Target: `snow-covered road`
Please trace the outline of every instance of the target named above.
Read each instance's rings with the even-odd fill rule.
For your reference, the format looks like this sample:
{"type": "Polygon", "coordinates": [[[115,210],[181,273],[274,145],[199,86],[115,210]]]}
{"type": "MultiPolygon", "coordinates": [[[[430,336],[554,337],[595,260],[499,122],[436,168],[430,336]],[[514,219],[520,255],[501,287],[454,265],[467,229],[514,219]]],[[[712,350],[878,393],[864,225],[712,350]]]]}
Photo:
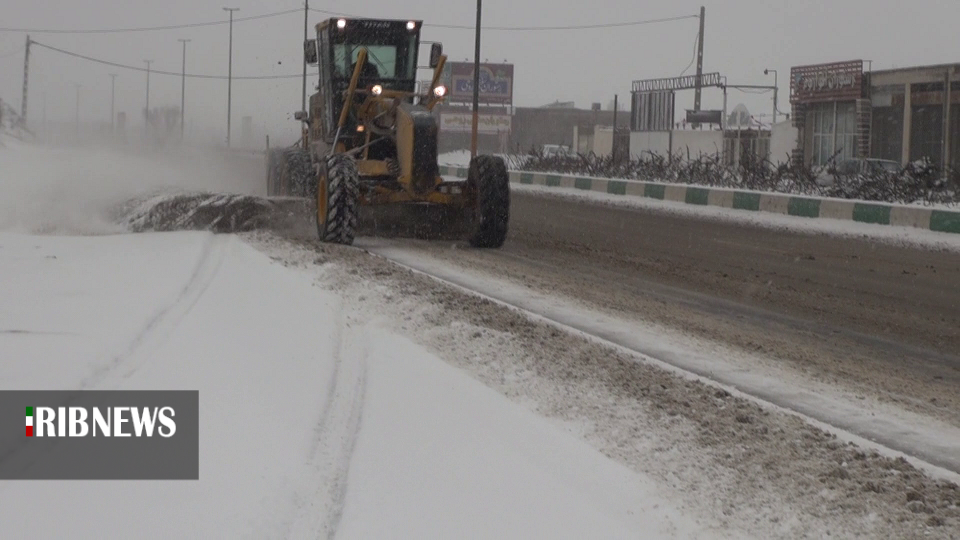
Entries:
{"type": "Polygon", "coordinates": [[[176,482],[23,482],[0,484],[0,521],[5,536],[48,538],[154,537],[219,538],[314,537],[363,538],[543,537],[560,538],[690,537],[706,532],[691,510],[679,510],[651,479],[614,462],[568,432],[488,388],[382,324],[371,305],[365,318],[343,308],[341,297],[314,276],[275,262],[236,237],[189,233],[72,237],[0,233],[0,379],[3,389],[187,389],[200,391],[200,480],[176,482]]]}
{"type": "MultiPolygon", "coordinates": [[[[636,294],[606,296],[603,273],[588,279],[560,257],[556,279],[516,264],[516,253],[463,252],[459,243],[435,242],[410,251],[411,243],[385,241],[443,274],[484,281],[466,291],[360,249],[318,244],[293,207],[281,206],[261,231],[232,235],[186,232],[129,234],[131,217],[144,226],[184,226],[138,202],[163,200],[175,214],[182,211],[170,190],[205,189],[216,193],[198,198],[219,206],[220,193],[258,194],[263,174],[255,159],[192,155],[159,156],[8,145],[0,160],[0,389],[197,389],[200,397],[200,480],[169,482],[0,482],[0,535],[6,537],[396,538],[903,537],[956,538],[960,501],[957,485],[831,433],[802,418],[656,362],[627,348],[550,321],[544,307],[567,306],[578,319],[615,315],[634,339],[650,327],[617,311],[586,303],[566,304],[572,289],[596,293],[600,299],[636,299],[636,294]],[[519,275],[508,292],[531,313],[485,299],[519,275]],[[480,272],[492,260],[494,274],[480,272]]],[[[677,351],[704,345],[698,358],[742,377],[772,374],[723,347],[681,336],[677,351]]],[[[824,390],[815,366],[789,380],[815,398],[824,390]]],[[[570,210],[591,223],[602,216],[575,204],[570,210]]],[[[566,252],[541,242],[551,261],[566,252]]],[[[696,259],[689,247],[666,259],[696,259]]],[[[257,210],[252,198],[233,210],[257,210]]],[[[541,203],[529,192],[514,202],[541,203]]],[[[919,421],[913,428],[931,434],[930,424],[919,421]]],[[[198,213],[199,226],[218,217],[198,213]]],[[[691,231],[705,226],[690,218],[691,231]]]]}

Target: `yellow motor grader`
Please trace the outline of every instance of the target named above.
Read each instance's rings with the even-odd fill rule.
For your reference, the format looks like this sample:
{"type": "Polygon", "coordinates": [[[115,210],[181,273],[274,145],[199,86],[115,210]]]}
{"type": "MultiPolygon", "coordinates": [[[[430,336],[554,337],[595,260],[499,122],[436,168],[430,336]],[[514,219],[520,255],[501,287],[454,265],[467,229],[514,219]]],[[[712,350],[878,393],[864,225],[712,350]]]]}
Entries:
{"type": "Polygon", "coordinates": [[[446,58],[439,43],[431,44],[429,66],[434,72],[429,88],[416,89],[422,21],[331,18],[316,25],[317,38],[305,42],[306,63],[319,66],[319,91],[310,97],[309,111],[298,111],[294,117],[305,125],[302,140],[294,147],[268,152],[268,195],[315,197],[317,230],[321,241],[345,244],[353,243],[360,205],[412,204],[445,205],[467,220],[471,246],[487,248],[502,247],[507,231],[510,201],[509,178],[504,161],[497,156],[479,155],[471,160],[466,180],[440,177],[438,162],[438,122],[433,110],[447,92],[439,82],[446,58]]]}

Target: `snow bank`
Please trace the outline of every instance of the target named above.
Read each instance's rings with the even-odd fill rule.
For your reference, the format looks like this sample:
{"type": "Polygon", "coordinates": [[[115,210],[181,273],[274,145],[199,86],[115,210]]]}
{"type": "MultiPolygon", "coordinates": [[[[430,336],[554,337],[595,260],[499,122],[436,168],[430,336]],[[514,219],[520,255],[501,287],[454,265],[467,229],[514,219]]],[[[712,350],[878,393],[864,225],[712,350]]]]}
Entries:
{"type": "Polygon", "coordinates": [[[438,163],[441,165],[464,167],[468,167],[470,162],[470,151],[466,150],[459,150],[440,154],[438,157],[438,163]]]}
{"type": "MultiPolygon", "coordinates": [[[[438,163],[443,166],[469,167],[471,156],[469,150],[459,150],[440,154],[438,157],[438,163]]],[[[508,163],[522,163],[529,156],[521,155],[496,154],[508,163]]]]}

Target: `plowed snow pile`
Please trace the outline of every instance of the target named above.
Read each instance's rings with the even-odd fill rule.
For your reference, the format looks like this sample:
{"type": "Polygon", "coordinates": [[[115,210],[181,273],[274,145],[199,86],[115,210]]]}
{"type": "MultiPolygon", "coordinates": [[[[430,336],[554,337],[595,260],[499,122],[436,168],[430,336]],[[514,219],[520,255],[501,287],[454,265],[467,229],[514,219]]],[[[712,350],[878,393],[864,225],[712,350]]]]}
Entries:
{"type": "Polygon", "coordinates": [[[247,195],[219,194],[186,192],[168,195],[160,195],[141,200],[134,199],[118,209],[120,221],[133,232],[191,230],[207,230],[218,233],[244,232],[259,229],[285,229],[300,226],[310,211],[308,201],[293,199],[268,199],[247,195]]]}

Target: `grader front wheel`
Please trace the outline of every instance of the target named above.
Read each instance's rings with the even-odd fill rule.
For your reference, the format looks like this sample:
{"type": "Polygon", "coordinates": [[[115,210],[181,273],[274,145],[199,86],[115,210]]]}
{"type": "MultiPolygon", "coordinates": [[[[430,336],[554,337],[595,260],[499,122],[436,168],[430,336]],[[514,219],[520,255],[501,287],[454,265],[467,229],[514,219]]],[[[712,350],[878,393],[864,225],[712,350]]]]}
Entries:
{"type": "Polygon", "coordinates": [[[358,220],[359,178],[355,161],[350,156],[343,154],[335,154],[327,159],[321,166],[316,185],[316,210],[318,235],[321,241],[349,245],[353,243],[358,220]]]}
{"type": "Polygon", "coordinates": [[[502,158],[489,155],[479,155],[471,161],[468,174],[467,188],[473,203],[472,225],[473,229],[469,243],[476,248],[498,248],[502,246],[506,237],[508,226],[510,201],[508,172],[502,158]]]}

